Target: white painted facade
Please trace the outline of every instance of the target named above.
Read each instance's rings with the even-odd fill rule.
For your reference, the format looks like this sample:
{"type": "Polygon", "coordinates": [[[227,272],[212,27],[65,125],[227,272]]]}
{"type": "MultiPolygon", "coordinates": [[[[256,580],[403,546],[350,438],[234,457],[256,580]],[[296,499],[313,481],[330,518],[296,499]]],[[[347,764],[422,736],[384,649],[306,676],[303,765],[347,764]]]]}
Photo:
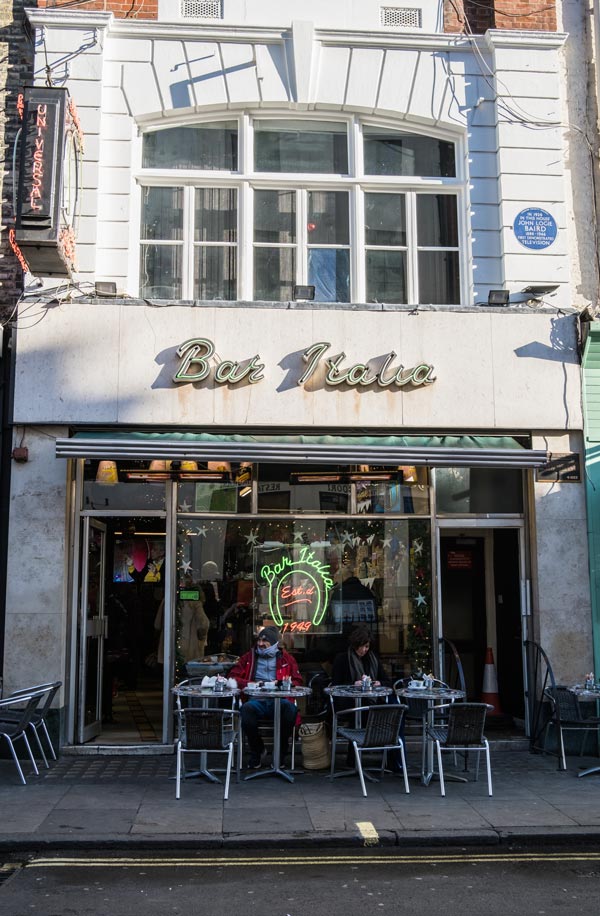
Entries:
{"type": "MultiPolygon", "coordinates": [[[[5,672],[5,688],[20,686],[39,659],[49,677],[65,677],[73,625],[68,584],[71,493],[66,484],[64,463],[53,459],[53,440],[72,429],[97,425],[117,431],[142,426],[162,431],[175,428],[228,429],[283,427],[296,431],[361,428],[381,434],[402,431],[531,435],[533,448],[581,452],[581,387],[568,226],[572,216],[564,172],[561,55],[565,34],[495,31],[477,38],[441,33],[441,3],[423,3],[422,29],[382,29],[379,3],[305,3],[298,22],[292,4],[224,1],[222,20],[182,20],[178,3],[163,0],[159,22],[116,20],[110,14],[29,10],[36,37],[36,81],[43,83],[47,60],[56,85],[67,85],[77,104],[85,136],[82,209],[78,239],[79,287],[103,280],[116,281],[120,300],[40,302],[44,320],[28,322],[23,308],[18,332],[15,383],[15,443],[25,430],[31,461],[13,468],[5,672]],[[145,303],[138,298],[141,141],[143,132],[221,116],[249,119],[266,111],[270,116],[342,119],[358,134],[363,124],[403,128],[456,143],[461,279],[460,305],[418,309],[402,306],[259,303],[145,303]],[[346,353],[348,365],[394,351],[396,365],[434,364],[435,383],[410,390],[333,390],[322,384],[297,386],[303,351],[315,341],[331,342],[331,354],[346,353]],[[173,385],[177,346],[194,336],[211,338],[221,359],[243,360],[258,353],[265,368],[261,382],[237,388],[217,384],[173,385]],[[516,239],[513,224],[518,212],[532,207],[548,211],[556,221],[557,240],[534,253],[516,239]],[[487,309],[489,289],[508,288],[514,309],[487,309]],[[546,305],[532,306],[526,286],[557,285],[546,305]],[[37,574],[23,579],[24,556],[37,574]],[[43,647],[30,636],[43,632],[43,647]]],[[[583,483],[542,484],[530,482],[524,579],[531,582],[532,633],[546,643],[561,679],[577,679],[591,667],[590,610],[583,483]]],[[[245,173],[251,174],[250,151],[240,150],[245,173]]],[[[240,251],[240,273],[244,275],[248,253],[240,251]]]]}

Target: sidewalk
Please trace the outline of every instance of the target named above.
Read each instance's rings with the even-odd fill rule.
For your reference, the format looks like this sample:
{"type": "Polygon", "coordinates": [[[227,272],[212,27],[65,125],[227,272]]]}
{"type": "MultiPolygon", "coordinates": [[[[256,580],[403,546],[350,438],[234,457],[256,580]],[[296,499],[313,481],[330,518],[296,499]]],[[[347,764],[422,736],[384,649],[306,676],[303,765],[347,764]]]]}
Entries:
{"type": "MultiPolygon", "coordinates": [[[[299,774],[293,786],[276,777],[263,778],[231,785],[229,802],[223,803],[222,786],[195,779],[184,782],[180,801],[175,800],[175,756],[119,756],[63,757],[49,770],[28,778],[27,786],[20,786],[12,760],[0,760],[0,849],[5,852],[27,849],[190,847],[196,848],[275,847],[383,845],[419,846],[423,845],[574,844],[600,841],[600,774],[577,778],[580,767],[600,764],[598,758],[569,756],[567,772],[558,772],[556,757],[529,754],[526,750],[492,750],[494,796],[488,798],[484,771],[478,783],[446,783],[446,798],[441,798],[437,781],[424,788],[416,778],[410,781],[411,794],[405,795],[402,777],[387,775],[382,783],[367,784],[368,798],[362,797],[358,777],[328,780],[323,772],[299,774]]],[[[408,764],[416,766],[418,753],[410,749],[408,764]]]]}

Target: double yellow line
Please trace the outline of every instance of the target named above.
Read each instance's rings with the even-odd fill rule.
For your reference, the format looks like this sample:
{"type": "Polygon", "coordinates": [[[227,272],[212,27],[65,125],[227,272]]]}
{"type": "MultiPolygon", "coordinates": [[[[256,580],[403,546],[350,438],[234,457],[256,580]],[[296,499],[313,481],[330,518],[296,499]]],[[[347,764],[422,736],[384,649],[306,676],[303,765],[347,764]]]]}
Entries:
{"type": "Polygon", "coordinates": [[[426,865],[473,864],[567,862],[600,862],[600,852],[514,852],[498,853],[494,852],[472,853],[466,851],[454,854],[426,854],[377,853],[337,855],[333,854],[307,855],[295,854],[293,850],[286,854],[232,857],[168,856],[154,857],[124,856],[74,857],[35,857],[24,864],[28,868],[133,868],[137,867],[166,868],[242,868],[246,867],[266,869],[270,867],[314,866],[407,865],[426,865]]]}

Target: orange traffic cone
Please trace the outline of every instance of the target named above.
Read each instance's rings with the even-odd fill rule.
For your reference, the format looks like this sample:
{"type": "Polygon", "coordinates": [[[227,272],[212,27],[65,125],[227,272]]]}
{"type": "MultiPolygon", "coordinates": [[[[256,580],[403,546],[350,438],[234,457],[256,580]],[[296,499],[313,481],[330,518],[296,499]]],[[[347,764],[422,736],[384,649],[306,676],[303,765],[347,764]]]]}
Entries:
{"type": "Polygon", "coordinates": [[[488,711],[488,716],[502,716],[503,714],[501,710],[496,671],[494,661],[493,651],[491,647],[487,647],[486,651],[481,701],[495,707],[488,711]]]}

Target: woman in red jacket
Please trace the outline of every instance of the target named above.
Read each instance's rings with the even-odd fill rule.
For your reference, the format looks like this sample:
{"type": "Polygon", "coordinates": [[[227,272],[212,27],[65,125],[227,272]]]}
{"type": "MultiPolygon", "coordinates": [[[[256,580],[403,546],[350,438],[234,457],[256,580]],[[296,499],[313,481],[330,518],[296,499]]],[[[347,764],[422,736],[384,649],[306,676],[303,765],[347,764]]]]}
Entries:
{"type": "MultiPolygon", "coordinates": [[[[257,636],[255,647],[243,655],[229,673],[229,677],[234,678],[242,691],[251,682],[261,682],[276,681],[289,677],[293,686],[302,686],[302,679],[295,658],[279,646],[281,635],[274,625],[262,629],[257,636]]],[[[242,703],[241,714],[241,723],[250,748],[248,769],[259,769],[264,751],[264,744],[259,732],[259,723],[261,719],[274,719],[274,699],[254,697],[242,703]]],[[[289,700],[284,699],[280,701],[281,713],[281,737],[280,749],[282,766],[288,751],[289,742],[298,714],[296,705],[289,700]]]]}

